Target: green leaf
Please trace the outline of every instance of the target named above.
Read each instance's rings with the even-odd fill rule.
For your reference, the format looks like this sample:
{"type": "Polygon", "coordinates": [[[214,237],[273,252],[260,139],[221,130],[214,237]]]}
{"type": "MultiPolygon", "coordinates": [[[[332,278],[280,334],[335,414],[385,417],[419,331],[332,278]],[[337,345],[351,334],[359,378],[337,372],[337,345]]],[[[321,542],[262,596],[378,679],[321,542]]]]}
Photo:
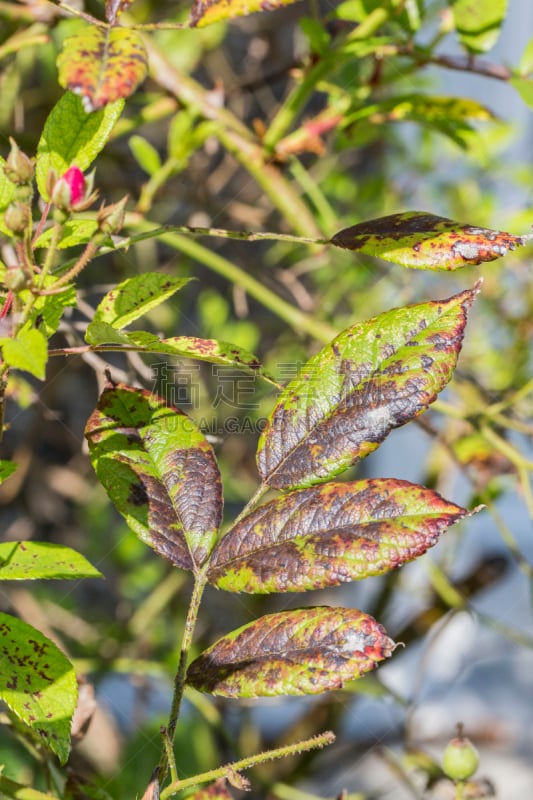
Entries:
{"type": "Polygon", "coordinates": [[[220,475],[212,448],[191,419],[153,393],[119,384],[107,386],[101,396],[96,409],[88,421],[85,433],[88,440],[92,462],[99,479],[132,530],[161,556],[184,569],[192,569],[205,561],[215,542],[222,515],[222,495],[220,475]]]}
{"type": "Polygon", "coordinates": [[[70,748],[70,725],[77,698],[77,684],[74,668],[54,643],[30,625],[0,611],[0,697],[11,711],[38,736],[42,745],[56,754],[62,764],[67,761],[70,748]]]}
{"type": "Polygon", "coordinates": [[[531,39],[526,46],[522,54],[518,67],[518,71],[521,76],[527,76],[533,72],[533,39],[531,39]]]}
{"type": "Polygon", "coordinates": [[[331,44],[331,37],[322,23],[315,19],[307,17],[303,17],[299,21],[300,28],[309,41],[310,46],[312,51],[319,55],[325,55],[331,44]]]}
{"type": "Polygon", "coordinates": [[[101,573],[86,560],[82,555],[68,547],[54,544],[30,541],[11,542],[0,543],[0,580],[73,579],[95,577],[101,577],[101,573]]]}
{"type": "Polygon", "coordinates": [[[533,108],[533,79],[530,79],[518,77],[512,77],[509,82],[518,93],[524,102],[531,108],[533,108]]]}
{"type": "Polygon", "coordinates": [[[424,411],[451,378],[462,343],[468,310],[478,290],[478,286],[447,299],[398,308],[347,329],[308,361],[297,378],[290,382],[280,396],[259,439],[257,458],[258,469],[264,483],[279,489],[303,487],[322,482],[339,473],[377,448],[390,432],[424,411]]]}
{"type": "Polygon", "coordinates": [[[144,138],[138,135],[132,135],[128,143],[135,159],[139,165],[148,175],[153,176],[161,167],[161,159],[158,152],[153,145],[144,138]]]}
{"type": "Polygon", "coordinates": [[[446,218],[422,212],[409,211],[361,223],[338,232],[331,239],[332,245],[374,256],[411,268],[430,270],[453,270],[494,260],[503,256],[509,251],[530,241],[533,235],[516,236],[509,233],[462,224],[446,218]]]}
{"type": "Polygon", "coordinates": [[[59,75],[59,84],[81,96],[83,105],[87,112],[98,110],[109,104],[131,96],[147,75],[147,54],[141,35],[133,29],[121,27],[114,27],[103,29],[89,24],[65,41],[63,49],[57,60],[59,75]]]}
{"type": "Polygon", "coordinates": [[[0,211],[5,210],[12,201],[15,193],[15,186],[7,177],[5,173],[5,168],[6,162],[0,155],[0,211]]]}
{"type": "Polygon", "coordinates": [[[201,691],[228,697],[257,697],[262,696],[315,694],[342,687],[346,681],[352,680],[375,667],[378,662],[390,656],[395,646],[381,625],[368,615],[355,609],[316,607],[281,612],[264,616],[226,635],[206,650],[189,666],[186,683],[201,691]]]}
{"type": "Polygon", "coordinates": [[[54,107],[47,118],[38,146],[36,164],[36,176],[39,192],[45,200],[50,200],[46,188],[46,181],[50,169],[54,169],[58,177],[62,176],[71,165],[75,164],[82,170],[86,170],[103,148],[108,140],[112,130],[123,109],[124,101],[118,100],[92,115],[84,110],[81,98],[70,92],[66,92],[54,107]]]}
{"type": "MultiPolygon", "coordinates": [[[[157,272],[143,274],[127,279],[113,288],[102,300],[97,308],[93,319],[94,323],[107,323],[117,330],[124,328],[140,317],[166,300],[191,280],[187,278],[177,278],[157,272]]],[[[91,324],[89,325],[87,333],[87,341],[91,342],[90,335],[91,324]]]]}
{"type": "Polygon", "coordinates": [[[0,345],[4,362],[11,367],[29,372],[41,380],[45,378],[45,370],[48,356],[47,341],[43,333],[31,327],[25,326],[20,330],[15,338],[5,337],[0,338],[0,345]]]}
{"type": "Polygon", "coordinates": [[[202,27],[241,16],[246,16],[256,12],[274,10],[296,2],[296,0],[194,0],[190,18],[191,27],[202,27]]]}
{"type": "MultiPolygon", "coordinates": [[[[98,225],[95,220],[77,219],[71,219],[64,225],[58,247],[62,249],[88,243],[98,229],[98,225]]],[[[34,246],[37,248],[46,248],[50,246],[54,230],[51,226],[39,236],[34,246]]]]}
{"type": "Polygon", "coordinates": [[[451,7],[454,15],[455,25],[461,44],[473,53],[484,53],[491,49],[497,41],[507,10],[507,0],[484,0],[480,2],[476,0],[451,0],[451,7]]]}
{"type": "MultiPolygon", "coordinates": [[[[76,306],[76,293],[74,285],[65,285],[64,290],[54,295],[42,295],[35,300],[31,318],[37,329],[40,332],[48,339],[56,332],[62,319],[65,308],[76,306]]],[[[45,282],[47,287],[53,285],[53,280],[45,282]]],[[[21,293],[21,298],[24,299],[28,293],[25,291],[21,293]]]]}
{"type": "Polygon", "coordinates": [[[92,321],[87,327],[85,335],[85,340],[91,345],[96,346],[105,344],[110,345],[114,344],[119,345],[129,345],[130,341],[127,335],[115,329],[110,323],[106,322],[92,321]]]}
{"type": "Polygon", "coordinates": [[[5,460],[0,460],[0,484],[4,482],[8,478],[15,472],[18,466],[17,464],[11,461],[5,460]]]}
{"type": "Polygon", "coordinates": [[[438,541],[441,532],[468,513],[465,509],[448,502],[432,490],[404,481],[389,478],[342,483],[333,483],[289,493],[257,508],[242,519],[218,543],[210,560],[208,579],[216,588],[234,592],[262,593],[313,590],[383,574],[420,556],[438,541]]]}

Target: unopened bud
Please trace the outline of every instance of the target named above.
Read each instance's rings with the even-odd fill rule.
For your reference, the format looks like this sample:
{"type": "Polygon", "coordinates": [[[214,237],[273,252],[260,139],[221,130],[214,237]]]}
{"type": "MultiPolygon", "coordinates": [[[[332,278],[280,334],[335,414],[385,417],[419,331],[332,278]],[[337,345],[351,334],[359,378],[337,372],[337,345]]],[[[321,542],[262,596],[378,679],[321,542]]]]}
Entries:
{"type": "Polygon", "coordinates": [[[51,203],[59,209],[66,211],[71,211],[71,190],[69,184],[62,178],[61,178],[55,182],[51,195],[51,203]]]}
{"type": "Polygon", "coordinates": [[[31,223],[31,215],[29,207],[25,204],[18,202],[14,202],[9,205],[4,214],[4,223],[8,230],[16,236],[22,236],[31,223]]]}
{"type": "Polygon", "coordinates": [[[443,769],[446,775],[453,780],[460,781],[465,780],[473,776],[478,767],[479,761],[479,756],[476,749],[467,737],[459,736],[452,739],[446,747],[443,756],[443,769]]]}
{"type": "Polygon", "coordinates": [[[61,180],[65,182],[69,188],[70,192],[70,205],[74,206],[85,199],[86,186],[85,176],[78,166],[73,165],[62,176],[61,180]]]}
{"type": "Polygon", "coordinates": [[[14,139],[10,138],[11,149],[6,161],[5,168],[5,173],[9,180],[16,184],[26,184],[31,183],[34,175],[34,161],[20,150],[14,139]]]}
{"type": "Polygon", "coordinates": [[[24,270],[19,266],[17,266],[8,268],[5,272],[4,281],[6,288],[16,293],[27,287],[29,283],[28,276],[24,270]]]}
{"type": "Polygon", "coordinates": [[[122,228],[124,224],[125,214],[125,207],[128,200],[128,196],[126,196],[116,203],[108,206],[102,206],[97,217],[98,228],[101,233],[110,235],[118,233],[122,228]]]}

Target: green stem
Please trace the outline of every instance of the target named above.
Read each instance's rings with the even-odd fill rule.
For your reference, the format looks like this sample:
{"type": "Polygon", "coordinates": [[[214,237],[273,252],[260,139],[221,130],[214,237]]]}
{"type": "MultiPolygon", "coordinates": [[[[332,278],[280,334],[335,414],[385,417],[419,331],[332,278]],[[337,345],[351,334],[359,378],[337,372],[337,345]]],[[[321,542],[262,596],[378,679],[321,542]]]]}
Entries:
{"type": "MultiPolygon", "coordinates": [[[[205,572],[198,572],[195,576],[194,588],[191,597],[184,628],[177,671],[174,682],[174,690],[167,728],[168,740],[172,743],[177,725],[186,682],[186,671],[189,652],[192,644],[193,636],[202,597],[206,582],[205,572]]],[[[169,763],[165,749],[161,757],[159,775],[162,783],[166,775],[169,763]]]]}
{"type": "Polygon", "coordinates": [[[463,800],[465,783],[464,781],[458,781],[456,784],[456,800],[463,800]]]}
{"type": "Polygon", "coordinates": [[[329,745],[335,740],[334,733],[327,731],[321,734],[306,740],[272,750],[257,754],[232,763],[186,779],[171,784],[160,793],[160,800],[167,800],[180,791],[201,784],[214,781],[220,778],[231,776],[260,764],[273,760],[298,754],[329,745]]]}
{"type": "Polygon", "coordinates": [[[204,236],[252,242],[269,240],[290,242],[297,244],[324,245],[331,243],[329,239],[302,236],[277,232],[261,232],[239,231],[209,227],[164,225],[147,232],[130,237],[128,241],[128,245],[168,233],[178,233],[193,236],[204,236]]]}
{"type": "MultiPolygon", "coordinates": [[[[99,246],[94,241],[90,241],[86,246],[81,256],[70,269],[54,282],[53,287],[47,290],[40,288],[39,295],[51,295],[56,294],[85,268],[98,252],[99,246]]],[[[43,268],[43,278],[45,274],[45,270],[43,268]]]]}
{"type": "MultiPolygon", "coordinates": [[[[336,330],[326,323],[312,317],[280,298],[252,276],[231,262],[196,242],[182,235],[174,233],[165,233],[158,236],[166,244],[196,260],[250,294],[255,299],[292,327],[295,331],[306,333],[321,342],[327,343],[337,334],[336,330]]],[[[137,220],[134,227],[144,233],[156,230],[155,226],[142,220],[137,220]]],[[[131,240],[127,239],[119,243],[115,249],[121,248],[127,249],[131,240]]]]}

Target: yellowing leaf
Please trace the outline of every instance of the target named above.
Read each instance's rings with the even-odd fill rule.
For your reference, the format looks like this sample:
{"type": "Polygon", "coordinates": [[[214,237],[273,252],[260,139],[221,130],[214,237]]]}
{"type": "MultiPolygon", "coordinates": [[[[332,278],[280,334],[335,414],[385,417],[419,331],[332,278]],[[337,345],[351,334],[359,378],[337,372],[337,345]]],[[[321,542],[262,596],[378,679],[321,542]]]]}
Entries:
{"type": "Polygon", "coordinates": [[[246,16],[253,13],[261,11],[270,11],[295,2],[295,0],[195,0],[193,7],[191,11],[190,20],[191,27],[202,27],[236,17],[241,16],[246,16]]]}
{"type": "Polygon", "coordinates": [[[102,29],[89,25],[79,32],[66,40],[63,50],[58,58],[59,81],[61,85],[81,96],[84,107],[87,112],[95,111],[120,98],[129,97],[144,79],[147,72],[147,54],[141,37],[136,31],[119,27],[102,29]]]}

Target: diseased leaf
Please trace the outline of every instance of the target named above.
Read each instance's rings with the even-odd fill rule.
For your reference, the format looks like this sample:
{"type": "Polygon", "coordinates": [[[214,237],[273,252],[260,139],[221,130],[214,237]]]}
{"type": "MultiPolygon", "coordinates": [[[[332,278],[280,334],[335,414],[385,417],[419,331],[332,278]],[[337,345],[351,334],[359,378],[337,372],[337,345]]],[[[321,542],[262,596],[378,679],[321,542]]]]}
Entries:
{"type": "Polygon", "coordinates": [[[387,635],[383,627],[371,617],[358,610],[342,608],[314,607],[281,612],[264,616],[226,635],[206,650],[189,666],[186,683],[201,691],[229,697],[257,697],[261,696],[315,694],[342,687],[345,682],[359,677],[392,654],[395,644],[387,635]]]}
{"type": "Polygon", "coordinates": [[[5,363],[11,367],[29,372],[39,379],[44,379],[48,354],[46,338],[41,331],[33,328],[27,324],[17,334],[15,338],[5,337],[0,337],[0,346],[5,363]]]}
{"type": "Polygon", "coordinates": [[[96,409],[87,423],[86,431],[92,463],[100,481],[132,530],[161,556],[183,569],[192,569],[201,564],[212,550],[222,516],[222,495],[220,475],[212,448],[191,419],[178,409],[166,404],[162,398],[148,391],[119,384],[108,386],[101,395],[96,409]]]}
{"type": "Polygon", "coordinates": [[[265,379],[273,382],[274,379],[262,370],[261,363],[256,356],[245,349],[231,343],[212,339],[205,339],[189,336],[172,337],[160,340],[152,334],[140,331],[127,334],[129,342],[139,346],[143,352],[156,352],[204,361],[210,363],[236,367],[247,373],[260,375],[265,379]]]}
{"type": "Polygon", "coordinates": [[[62,763],[66,762],[70,748],[70,723],[76,705],[77,685],[74,668],[54,643],[30,625],[0,611],[0,697],[9,709],[38,736],[42,745],[56,754],[62,763]]]}
{"type": "Polygon", "coordinates": [[[297,0],[194,0],[193,6],[191,11],[190,22],[191,27],[203,27],[215,23],[241,16],[246,16],[256,12],[265,11],[271,11],[293,3],[297,0]]]}
{"type": "Polygon", "coordinates": [[[144,79],[147,73],[147,54],[142,38],[138,32],[129,28],[113,27],[103,29],[89,24],[65,41],[63,49],[57,60],[60,84],[80,96],[85,110],[91,112],[102,108],[108,104],[129,97],[144,79]]]}
{"type": "Polygon", "coordinates": [[[49,543],[27,541],[11,542],[0,543],[0,580],[73,579],[93,577],[101,577],[101,573],[86,560],[82,555],[68,547],[49,543]]]}
{"type": "Polygon", "coordinates": [[[55,105],[47,119],[38,145],[36,163],[36,176],[39,192],[45,200],[50,200],[46,186],[49,169],[54,169],[58,177],[62,176],[72,164],[76,164],[82,171],[86,170],[104,147],[115,124],[123,109],[124,101],[118,100],[93,114],[89,114],[84,110],[81,98],[70,92],[66,92],[55,105]]]}
{"type": "Polygon", "coordinates": [[[474,0],[451,0],[450,4],[453,11],[456,29],[461,43],[472,53],[482,53],[491,49],[497,41],[507,10],[507,0],[485,0],[481,3],[474,0]]]}
{"type": "MultiPolygon", "coordinates": [[[[107,323],[117,330],[124,328],[163,302],[189,282],[190,278],[177,278],[157,272],[143,274],[127,279],[108,292],[99,304],[95,312],[93,323],[97,324],[102,322],[107,323]]],[[[89,324],[87,334],[87,341],[91,342],[90,334],[91,326],[89,324]]]]}
{"type": "Polygon", "coordinates": [[[502,257],[509,251],[530,241],[533,235],[516,236],[505,232],[461,224],[452,220],[423,212],[411,211],[392,215],[351,226],[332,236],[331,243],[336,246],[374,256],[409,268],[439,270],[453,270],[469,265],[476,265],[502,257]]]}
{"type": "Polygon", "coordinates": [[[406,481],[390,479],[376,479],[325,485],[292,492],[259,507],[240,520],[217,544],[210,561],[208,579],[216,587],[227,591],[257,593],[300,591],[322,588],[385,573],[421,555],[437,542],[441,532],[468,513],[465,509],[448,502],[435,492],[406,481]]]}
{"type": "Polygon", "coordinates": [[[429,302],[392,310],[365,322],[359,323],[343,332],[308,361],[297,378],[290,382],[280,396],[260,436],[257,453],[257,466],[263,482],[278,489],[299,488],[322,482],[342,471],[377,448],[390,432],[424,411],[451,378],[462,343],[468,310],[477,292],[477,286],[445,300],[429,302]]]}

